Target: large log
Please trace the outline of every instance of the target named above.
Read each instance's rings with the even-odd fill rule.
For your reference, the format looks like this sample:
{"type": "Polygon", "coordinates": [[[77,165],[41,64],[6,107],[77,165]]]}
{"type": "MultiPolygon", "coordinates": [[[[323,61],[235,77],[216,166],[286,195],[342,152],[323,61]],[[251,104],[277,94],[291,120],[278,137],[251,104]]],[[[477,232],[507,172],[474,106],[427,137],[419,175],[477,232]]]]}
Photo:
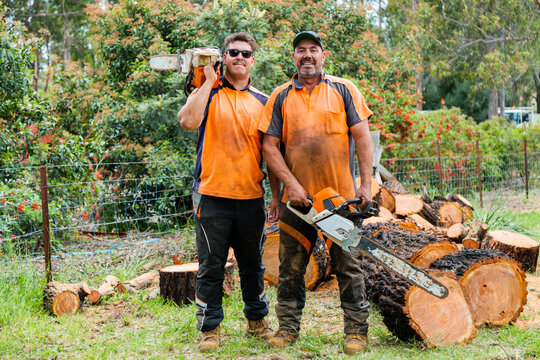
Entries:
{"type": "Polygon", "coordinates": [[[91,291],[87,284],[83,282],[76,284],[65,284],[55,281],[51,281],[45,285],[43,300],[45,309],[54,315],[59,316],[66,314],[74,314],[81,308],[85,298],[91,291]]]}
{"type": "MultiPolygon", "coordinates": [[[[386,222],[381,224],[370,224],[365,226],[364,229],[371,239],[402,258],[417,266],[427,267],[435,260],[447,254],[458,251],[455,243],[444,240],[442,241],[436,237],[412,228],[406,229],[403,223],[386,222]]],[[[379,295],[378,280],[372,269],[364,269],[368,272],[365,278],[366,291],[369,297],[375,301],[379,295]]],[[[361,262],[373,263],[368,258],[361,257],[361,262]]]]}
{"type": "Polygon", "coordinates": [[[524,271],[534,272],[536,269],[539,253],[540,243],[525,235],[505,230],[493,230],[487,232],[486,237],[482,243],[482,248],[498,250],[508,255],[517,261],[524,271]]]}
{"type": "Polygon", "coordinates": [[[493,250],[463,249],[465,250],[444,256],[431,264],[431,268],[448,271],[455,273],[466,294],[472,311],[475,315],[475,326],[479,327],[485,324],[492,326],[503,326],[516,320],[522,311],[527,299],[526,281],[524,273],[516,262],[503,253],[493,250]]]}
{"type": "Polygon", "coordinates": [[[102,298],[113,293],[114,293],[115,288],[119,283],[119,279],[113,275],[109,275],[105,277],[104,281],[97,290],[93,288],[87,298],[91,304],[95,304],[99,302],[102,298]]]}
{"type": "MultiPolygon", "coordinates": [[[[159,271],[159,282],[160,294],[163,298],[172,300],[179,306],[193,302],[195,299],[197,275],[199,267],[199,263],[188,263],[180,265],[175,265],[164,268],[159,271]]],[[[225,277],[223,284],[223,290],[225,295],[230,295],[234,286],[234,277],[233,279],[234,265],[226,262],[224,272],[225,277]]]]}
{"type": "MultiPolygon", "coordinates": [[[[329,270],[329,255],[325,243],[322,238],[318,237],[306,269],[305,280],[307,289],[314,290],[327,278],[329,270]]],[[[273,226],[266,229],[266,238],[263,255],[263,263],[265,267],[265,278],[271,285],[277,285],[279,276],[279,226],[273,226]]]]}

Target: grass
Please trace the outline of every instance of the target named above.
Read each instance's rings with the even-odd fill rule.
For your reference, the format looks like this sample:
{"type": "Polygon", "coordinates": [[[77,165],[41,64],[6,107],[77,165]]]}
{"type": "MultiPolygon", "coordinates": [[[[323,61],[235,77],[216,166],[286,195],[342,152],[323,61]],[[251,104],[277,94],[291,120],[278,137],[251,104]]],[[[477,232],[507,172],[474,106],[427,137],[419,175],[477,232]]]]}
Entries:
{"type": "MultiPolygon", "coordinates": [[[[371,310],[368,348],[362,354],[352,357],[342,354],[343,325],[338,292],[333,289],[317,292],[308,292],[299,340],[293,346],[280,350],[269,348],[262,340],[245,336],[245,324],[242,311],[243,306],[238,282],[232,295],[224,300],[225,319],[222,324],[222,345],[218,351],[208,354],[199,354],[197,347],[198,332],[195,327],[195,308],[192,304],[181,308],[160,298],[145,300],[146,290],[132,294],[116,294],[95,306],[85,305],[80,313],[55,319],[44,311],[41,300],[44,281],[33,265],[16,259],[14,261],[0,262],[0,272],[3,277],[0,282],[0,359],[219,359],[413,359],[532,359],[540,357],[540,336],[538,324],[528,329],[519,329],[511,325],[498,329],[480,328],[478,334],[468,345],[427,348],[421,343],[408,343],[400,341],[389,332],[374,305],[371,310]]],[[[118,258],[102,256],[90,259],[79,257],[66,258],[55,272],[58,281],[75,283],[84,279],[96,288],[107,274],[112,274],[122,279],[129,279],[143,272],[142,267],[145,262],[161,257],[167,262],[173,252],[190,258],[193,254],[193,242],[189,240],[183,243],[174,243],[175,248],[165,251],[166,257],[162,254],[146,254],[140,258],[127,256],[118,258]]],[[[489,220],[490,225],[510,229],[523,229],[531,234],[540,234],[540,216],[537,212],[517,213],[494,208],[485,210],[477,210],[477,215],[489,220]]],[[[277,321],[273,307],[276,302],[276,289],[269,286],[268,293],[272,306],[268,319],[273,328],[277,329],[277,321]]]]}

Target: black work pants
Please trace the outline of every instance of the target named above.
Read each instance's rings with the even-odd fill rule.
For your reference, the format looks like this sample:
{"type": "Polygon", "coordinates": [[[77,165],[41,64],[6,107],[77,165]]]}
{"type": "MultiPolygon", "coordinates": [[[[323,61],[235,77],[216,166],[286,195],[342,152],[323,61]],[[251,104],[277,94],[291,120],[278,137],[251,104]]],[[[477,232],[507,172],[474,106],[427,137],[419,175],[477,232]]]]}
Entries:
{"type": "MultiPolygon", "coordinates": [[[[282,203],[279,208],[280,220],[280,240],[279,257],[280,261],[276,311],[280,329],[299,331],[302,314],[306,299],[305,281],[304,277],[309,259],[317,238],[317,232],[315,228],[301,219],[293,213],[282,203]]],[[[354,333],[366,334],[368,330],[367,319],[369,315],[369,304],[366,300],[364,278],[357,259],[337,245],[333,244],[329,250],[333,266],[338,282],[340,294],[341,306],[344,312],[344,333],[349,334],[354,333]]]]}
{"type": "Polygon", "coordinates": [[[217,327],[224,318],[222,305],[224,270],[227,259],[229,248],[232,247],[237,261],[239,272],[243,301],[245,305],[243,311],[246,318],[250,320],[258,320],[266,316],[269,310],[269,301],[264,290],[264,267],[262,263],[262,236],[266,218],[263,198],[248,200],[228,199],[198,194],[194,194],[193,198],[196,215],[195,220],[197,253],[199,261],[196,290],[196,308],[197,328],[202,331],[209,331],[217,327]]]}

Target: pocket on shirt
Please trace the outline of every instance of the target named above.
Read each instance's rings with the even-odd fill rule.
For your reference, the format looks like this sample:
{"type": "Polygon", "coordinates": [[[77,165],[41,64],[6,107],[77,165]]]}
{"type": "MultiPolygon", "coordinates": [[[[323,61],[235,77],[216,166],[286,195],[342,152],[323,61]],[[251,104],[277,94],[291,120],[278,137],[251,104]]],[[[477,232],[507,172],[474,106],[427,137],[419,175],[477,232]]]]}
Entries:
{"type": "Polygon", "coordinates": [[[326,134],[331,135],[336,134],[340,134],[347,133],[348,129],[346,121],[346,115],[344,111],[336,112],[330,111],[326,111],[325,118],[326,134]]]}

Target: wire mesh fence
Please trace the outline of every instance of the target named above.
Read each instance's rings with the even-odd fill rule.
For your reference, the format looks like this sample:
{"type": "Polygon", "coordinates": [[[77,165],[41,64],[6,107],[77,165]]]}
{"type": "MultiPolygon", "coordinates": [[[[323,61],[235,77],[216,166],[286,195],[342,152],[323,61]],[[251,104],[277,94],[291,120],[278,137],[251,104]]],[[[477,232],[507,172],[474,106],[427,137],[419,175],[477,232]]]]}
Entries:
{"type": "MultiPolygon", "coordinates": [[[[173,237],[192,226],[191,174],[168,172],[170,165],[165,162],[155,162],[49,165],[44,172],[43,167],[20,164],[0,167],[0,259],[7,261],[13,256],[22,257],[26,260],[39,260],[44,258],[44,219],[48,217],[52,258],[64,255],[111,254],[117,249],[155,242],[173,237]],[[43,188],[44,174],[48,183],[43,188]],[[45,188],[48,199],[43,199],[44,192],[45,188]]],[[[526,146],[519,142],[504,145],[514,151],[498,154],[489,154],[491,144],[482,142],[420,143],[401,145],[386,145],[380,163],[413,193],[420,193],[424,186],[432,195],[451,193],[469,195],[496,189],[526,190],[540,188],[540,144],[537,139],[526,146]],[[404,154],[408,156],[387,157],[386,154],[404,154]]]]}

